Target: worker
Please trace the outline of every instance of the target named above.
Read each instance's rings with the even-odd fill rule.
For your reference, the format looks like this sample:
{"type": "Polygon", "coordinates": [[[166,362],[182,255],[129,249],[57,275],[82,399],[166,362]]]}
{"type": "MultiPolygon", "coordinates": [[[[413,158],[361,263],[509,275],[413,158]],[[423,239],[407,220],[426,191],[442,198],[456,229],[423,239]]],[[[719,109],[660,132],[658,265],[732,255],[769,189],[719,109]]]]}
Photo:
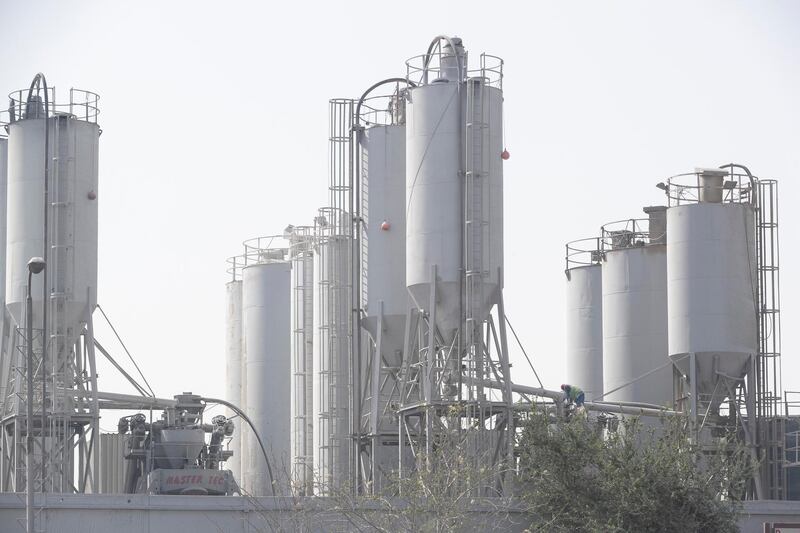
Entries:
{"type": "Polygon", "coordinates": [[[584,407],[585,395],[583,390],[573,385],[566,384],[562,384],[560,389],[564,392],[566,401],[568,406],[574,405],[577,412],[584,412],[584,407]]]}

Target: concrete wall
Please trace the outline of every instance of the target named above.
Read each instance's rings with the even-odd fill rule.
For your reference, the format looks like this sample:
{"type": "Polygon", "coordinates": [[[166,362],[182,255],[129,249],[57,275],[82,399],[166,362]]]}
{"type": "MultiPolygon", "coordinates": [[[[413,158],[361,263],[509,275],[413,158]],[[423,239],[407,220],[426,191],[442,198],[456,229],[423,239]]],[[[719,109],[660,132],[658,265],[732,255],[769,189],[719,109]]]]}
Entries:
{"type": "MultiPolygon", "coordinates": [[[[303,532],[312,533],[362,531],[374,531],[363,521],[356,525],[357,516],[367,516],[380,522],[378,506],[354,513],[335,510],[335,503],[325,498],[254,498],[236,497],[97,494],[91,495],[45,494],[44,524],[37,520],[37,530],[52,533],[149,533],[172,532],[209,533],[303,532]]],[[[529,515],[519,512],[509,512],[503,517],[490,510],[491,506],[475,503],[476,509],[468,511],[470,524],[467,531],[495,531],[522,532],[530,521],[529,515]]],[[[0,533],[19,533],[24,531],[25,507],[25,493],[0,493],[0,533]]],[[[41,506],[43,494],[36,494],[36,505],[41,506]]]]}
{"type": "MultiPolygon", "coordinates": [[[[114,494],[80,495],[46,494],[45,524],[37,521],[37,530],[45,530],[49,533],[151,533],[184,531],[194,533],[240,533],[285,532],[372,531],[363,521],[356,527],[353,522],[357,516],[366,516],[381,522],[378,508],[365,508],[356,513],[336,511],[335,503],[325,498],[296,499],[290,498],[249,498],[239,497],[126,495],[114,494]]],[[[743,533],[763,533],[765,523],[800,523],[800,501],[760,501],[745,502],[740,523],[743,533]]],[[[495,531],[522,532],[531,521],[530,514],[513,511],[501,514],[491,511],[492,507],[476,502],[469,513],[469,531],[495,531]]],[[[25,497],[23,493],[0,493],[0,533],[19,533],[24,531],[25,497]]],[[[42,505],[42,495],[37,493],[36,506],[42,505]]]]}

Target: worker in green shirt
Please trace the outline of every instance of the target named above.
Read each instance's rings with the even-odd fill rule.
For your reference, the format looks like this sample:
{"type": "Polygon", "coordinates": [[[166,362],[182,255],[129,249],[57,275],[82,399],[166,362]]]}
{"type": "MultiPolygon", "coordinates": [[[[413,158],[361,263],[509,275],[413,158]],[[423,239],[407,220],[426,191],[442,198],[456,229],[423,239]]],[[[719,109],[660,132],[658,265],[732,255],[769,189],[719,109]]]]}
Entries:
{"type": "Polygon", "coordinates": [[[583,390],[573,385],[565,384],[561,384],[561,390],[565,393],[565,398],[570,405],[573,404],[578,408],[582,408],[584,404],[585,399],[585,395],[583,390]]]}

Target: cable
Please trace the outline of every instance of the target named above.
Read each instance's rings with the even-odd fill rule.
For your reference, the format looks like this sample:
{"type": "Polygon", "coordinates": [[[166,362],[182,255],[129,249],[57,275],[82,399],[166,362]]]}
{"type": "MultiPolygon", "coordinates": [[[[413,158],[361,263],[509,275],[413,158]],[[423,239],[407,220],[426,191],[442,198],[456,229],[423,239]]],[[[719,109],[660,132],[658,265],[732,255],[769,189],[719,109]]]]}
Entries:
{"type": "Polygon", "coordinates": [[[98,303],[97,306],[97,310],[98,308],[105,319],[128,356],[146,385],[150,392],[152,397],[156,397],[149,383],[137,364],[124,343],[108,317],[102,308],[98,303]]]}
{"type": "Polygon", "coordinates": [[[668,367],[674,363],[670,360],[669,362],[646,373],[616,388],[606,392],[600,396],[594,399],[593,401],[597,401],[608,395],[632,384],[658,371],[668,367]]]}
{"type": "Polygon", "coordinates": [[[212,398],[202,397],[201,400],[207,403],[215,403],[220,404],[231,409],[241,417],[249,425],[253,432],[261,449],[267,468],[270,479],[270,485],[273,497],[277,496],[275,489],[275,481],[267,453],[259,434],[251,421],[242,410],[235,405],[224,400],[212,398]]]}
{"type": "Polygon", "coordinates": [[[544,389],[544,387],[533,365],[531,360],[525,350],[521,342],[509,320],[507,315],[503,315],[505,320],[512,332],[529,365],[535,376],[540,387],[544,389]]]}

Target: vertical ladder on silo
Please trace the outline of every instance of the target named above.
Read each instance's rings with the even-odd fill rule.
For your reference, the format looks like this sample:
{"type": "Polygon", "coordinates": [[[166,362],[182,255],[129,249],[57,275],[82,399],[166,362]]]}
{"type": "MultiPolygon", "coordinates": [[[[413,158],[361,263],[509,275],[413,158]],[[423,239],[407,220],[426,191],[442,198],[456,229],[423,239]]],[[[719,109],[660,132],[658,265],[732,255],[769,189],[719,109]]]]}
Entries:
{"type": "Polygon", "coordinates": [[[484,401],[484,392],[480,381],[486,377],[482,336],[483,279],[486,273],[483,265],[485,231],[488,227],[488,221],[485,213],[484,196],[488,186],[488,172],[486,168],[485,144],[484,140],[488,131],[488,122],[486,118],[485,94],[486,80],[483,76],[467,79],[466,86],[464,210],[465,214],[464,239],[465,281],[465,338],[470,360],[467,364],[472,377],[478,380],[475,400],[484,401]]]}
{"type": "Polygon", "coordinates": [[[757,190],[756,222],[757,302],[758,328],[759,336],[758,343],[759,351],[757,361],[757,413],[761,426],[759,434],[765,454],[763,466],[763,484],[769,491],[767,495],[770,499],[784,499],[786,495],[786,477],[784,469],[787,462],[785,436],[785,422],[780,408],[781,400],[780,354],[781,350],[778,215],[777,181],[773,180],[758,180],[756,184],[757,190]]]}

